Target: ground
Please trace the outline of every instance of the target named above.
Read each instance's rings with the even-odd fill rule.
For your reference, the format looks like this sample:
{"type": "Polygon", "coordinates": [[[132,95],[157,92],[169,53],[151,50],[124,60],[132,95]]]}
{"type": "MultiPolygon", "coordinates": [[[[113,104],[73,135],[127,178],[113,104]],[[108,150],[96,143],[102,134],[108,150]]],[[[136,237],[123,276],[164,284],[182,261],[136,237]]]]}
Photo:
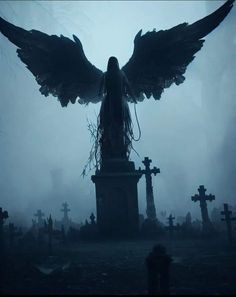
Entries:
{"type": "Polygon", "coordinates": [[[236,252],[235,245],[231,245],[221,239],[215,240],[207,240],[200,239],[196,240],[141,240],[119,241],[87,242],[82,242],[74,244],[69,244],[67,247],[61,246],[54,247],[52,261],[58,261],[66,265],[65,271],[61,269],[49,275],[44,274],[38,270],[35,266],[46,262],[50,258],[44,253],[28,252],[27,254],[19,251],[10,252],[8,251],[6,272],[4,276],[3,294],[120,294],[147,294],[147,273],[145,265],[145,259],[148,254],[156,243],[160,243],[166,246],[168,254],[173,257],[173,262],[171,265],[171,283],[170,292],[175,295],[190,294],[231,294],[236,293],[235,271],[236,263],[236,252]]]}

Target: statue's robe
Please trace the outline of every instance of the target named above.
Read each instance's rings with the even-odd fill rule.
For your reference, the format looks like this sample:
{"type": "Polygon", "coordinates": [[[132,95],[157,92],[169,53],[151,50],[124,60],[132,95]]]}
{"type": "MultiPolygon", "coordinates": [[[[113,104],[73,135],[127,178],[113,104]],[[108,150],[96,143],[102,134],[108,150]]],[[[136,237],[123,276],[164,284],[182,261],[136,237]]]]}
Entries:
{"type": "Polygon", "coordinates": [[[127,159],[129,155],[132,137],[132,133],[131,118],[127,100],[125,95],[129,87],[127,79],[125,75],[121,70],[117,69],[116,71],[107,71],[103,77],[102,84],[104,95],[99,116],[99,124],[98,126],[99,140],[101,152],[101,158],[103,159],[118,158],[127,159]]]}

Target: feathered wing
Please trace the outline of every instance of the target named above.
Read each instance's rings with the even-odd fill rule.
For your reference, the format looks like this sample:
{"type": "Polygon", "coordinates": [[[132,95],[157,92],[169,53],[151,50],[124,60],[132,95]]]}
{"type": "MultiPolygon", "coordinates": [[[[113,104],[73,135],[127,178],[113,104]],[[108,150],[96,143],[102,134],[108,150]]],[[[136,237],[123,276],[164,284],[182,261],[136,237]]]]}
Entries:
{"type": "Polygon", "coordinates": [[[28,31],[14,25],[0,18],[0,32],[8,38],[13,43],[18,47],[17,52],[20,59],[26,64],[28,69],[32,72],[40,86],[40,91],[43,95],[47,96],[51,94],[57,97],[62,106],[67,106],[68,102],[75,103],[77,97],[80,98],[79,102],[84,103],[95,102],[99,101],[98,96],[100,81],[103,73],[89,62],[84,53],[80,40],[73,34],[74,41],[62,35],[58,36],[54,35],[48,35],[39,31],[35,30],[28,31]]]}
{"type": "Polygon", "coordinates": [[[142,36],[142,30],[139,31],[134,40],[134,51],[129,61],[122,69],[125,73],[137,98],[141,101],[145,98],[144,93],[148,99],[152,96],[156,99],[160,99],[162,93],[164,89],[169,87],[174,83],[177,85],[181,84],[185,79],[184,74],[189,64],[193,61],[195,53],[199,51],[203,45],[204,41],[202,38],[208,34],[218,26],[231,10],[234,0],[229,0],[213,13],[202,19],[190,25],[187,23],[183,23],[168,30],[165,30],[148,32],[142,36]]]}

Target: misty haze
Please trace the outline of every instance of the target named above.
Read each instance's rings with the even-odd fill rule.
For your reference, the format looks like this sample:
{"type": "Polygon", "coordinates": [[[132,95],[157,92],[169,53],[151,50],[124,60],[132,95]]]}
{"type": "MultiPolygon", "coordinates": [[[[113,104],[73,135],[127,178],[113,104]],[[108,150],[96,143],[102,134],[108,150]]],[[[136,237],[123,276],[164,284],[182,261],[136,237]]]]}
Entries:
{"type": "MultiPolygon", "coordinates": [[[[236,9],[234,6],[229,16],[207,37],[203,47],[185,73],[186,81],[179,86],[172,86],[164,92],[159,102],[152,98],[145,100],[137,105],[138,120],[141,127],[142,135],[139,142],[133,142],[138,155],[133,150],[130,159],[135,162],[136,168],[143,167],[142,161],[146,155],[153,160],[151,166],[159,167],[162,172],[153,178],[154,197],[158,215],[163,210],[176,216],[185,216],[189,210],[195,218],[200,218],[200,206],[191,201],[191,196],[196,194],[199,185],[205,185],[207,192],[215,195],[216,200],[209,204],[209,211],[225,202],[235,206],[236,146],[236,102],[235,98],[236,88],[236,9]]],[[[9,212],[14,222],[29,225],[37,209],[42,209],[48,217],[50,212],[54,218],[62,217],[61,204],[67,201],[71,209],[70,216],[75,222],[83,222],[92,212],[96,213],[95,187],[91,180],[94,168],[83,178],[81,174],[87,162],[92,144],[87,121],[95,123],[101,103],[86,106],[77,103],[63,108],[54,96],[45,97],[40,94],[39,87],[34,78],[17,56],[16,47],[0,34],[0,69],[1,75],[0,86],[1,94],[0,107],[1,111],[0,118],[0,196],[1,206],[9,212]]],[[[91,1],[0,1],[0,16],[12,23],[27,30],[35,29],[50,34],[63,35],[71,38],[74,33],[82,42],[85,54],[92,64],[105,72],[109,56],[117,56],[120,66],[124,66],[132,54],[134,37],[141,28],[144,33],[153,30],[167,29],[184,22],[192,23],[212,12],[221,5],[223,1],[99,1],[91,1]]],[[[139,199],[139,212],[145,214],[145,180],[143,176],[138,185],[139,199]]],[[[135,137],[139,135],[134,113],[134,104],[129,103],[133,121],[135,137]]]]}

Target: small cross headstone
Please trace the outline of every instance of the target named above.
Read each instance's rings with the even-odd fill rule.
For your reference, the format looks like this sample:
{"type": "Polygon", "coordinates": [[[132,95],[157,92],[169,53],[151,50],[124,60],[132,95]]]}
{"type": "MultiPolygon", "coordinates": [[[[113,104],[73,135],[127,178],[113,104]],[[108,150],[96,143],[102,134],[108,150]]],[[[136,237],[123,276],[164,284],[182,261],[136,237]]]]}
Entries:
{"type": "Polygon", "coordinates": [[[37,224],[38,222],[38,227],[41,228],[39,227],[43,227],[43,221],[44,223],[43,218],[45,215],[40,209],[39,209],[35,215],[34,213],[35,218],[36,216],[38,220],[37,224]]]}
{"type": "Polygon", "coordinates": [[[160,294],[167,295],[171,292],[169,292],[170,274],[170,265],[172,261],[172,258],[168,255],[166,254],[166,250],[164,246],[160,245],[155,245],[152,251],[148,256],[146,259],[146,263],[148,275],[148,294],[151,295],[156,295],[160,294]]]}
{"type": "Polygon", "coordinates": [[[221,220],[226,222],[227,227],[227,231],[229,243],[232,243],[233,241],[232,229],[231,222],[236,220],[236,217],[231,217],[232,213],[232,211],[230,211],[227,203],[225,203],[224,206],[224,211],[221,211],[221,214],[224,215],[224,219],[223,217],[221,220]]]}
{"type": "Polygon", "coordinates": [[[192,201],[196,202],[199,201],[200,203],[201,212],[202,218],[202,227],[203,233],[208,233],[213,231],[213,226],[209,218],[207,206],[207,201],[211,201],[215,200],[215,196],[211,194],[207,195],[205,194],[206,190],[204,186],[205,185],[200,185],[198,189],[199,194],[197,194],[191,197],[192,201]]]}
{"type": "Polygon", "coordinates": [[[156,167],[153,167],[153,169],[150,169],[150,165],[152,161],[152,160],[147,157],[146,156],[142,162],[145,166],[145,170],[141,170],[141,168],[139,168],[139,172],[143,174],[145,174],[146,182],[146,200],[147,206],[146,210],[147,218],[154,221],[157,219],[156,214],[156,210],[154,200],[153,190],[152,181],[152,174],[154,174],[156,176],[157,173],[160,173],[160,169],[156,167]]]}
{"type": "Polygon", "coordinates": [[[95,223],[95,216],[92,212],[90,216],[90,224],[94,225],[95,223]]]}
{"type": "Polygon", "coordinates": [[[68,218],[68,214],[70,211],[70,209],[68,207],[68,203],[66,202],[62,204],[62,209],[61,210],[64,214],[64,218],[62,219],[66,220],[70,219],[68,218]]]}

